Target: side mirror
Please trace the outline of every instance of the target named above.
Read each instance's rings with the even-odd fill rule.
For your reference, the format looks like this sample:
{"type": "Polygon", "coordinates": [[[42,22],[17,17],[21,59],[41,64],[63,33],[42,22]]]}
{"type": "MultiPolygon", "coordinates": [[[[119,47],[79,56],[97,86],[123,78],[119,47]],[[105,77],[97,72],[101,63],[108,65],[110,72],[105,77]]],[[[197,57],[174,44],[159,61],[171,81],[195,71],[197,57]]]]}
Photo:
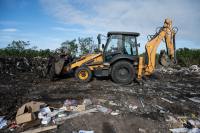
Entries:
{"type": "Polygon", "coordinates": [[[102,44],[102,49],[104,49],[104,44],[102,44]]]}
{"type": "Polygon", "coordinates": [[[136,45],[138,46],[139,47],[140,47],[140,43],[136,45]]]}

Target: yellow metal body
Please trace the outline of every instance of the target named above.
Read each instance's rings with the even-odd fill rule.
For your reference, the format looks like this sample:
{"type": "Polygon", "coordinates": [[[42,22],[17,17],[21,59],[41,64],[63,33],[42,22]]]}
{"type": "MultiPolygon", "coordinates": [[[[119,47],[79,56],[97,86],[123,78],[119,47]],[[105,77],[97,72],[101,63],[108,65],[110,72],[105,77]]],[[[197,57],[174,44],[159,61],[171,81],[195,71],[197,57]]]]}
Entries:
{"type": "Polygon", "coordinates": [[[164,25],[162,31],[152,40],[145,45],[146,51],[147,49],[148,57],[148,64],[143,65],[143,57],[140,57],[139,59],[138,74],[138,78],[141,78],[143,74],[144,75],[148,75],[150,74],[154,71],[155,61],[155,57],[157,49],[160,43],[165,36],[165,40],[168,51],[168,54],[174,57],[173,39],[175,32],[172,28],[172,21],[170,19],[166,19],[164,23],[164,25]],[[144,68],[144,71],[141,70],[144,68]]]}
{"type": "Polygon", "coordinates": [[[100,64],[102,65],[97,65],[89,66],[87,67],[91,69],[89,70],[93,70],[94,67],[104,67],[102,64],[103,64],[102,53],[102,52],[97,53],[99,54],[91,54],[84,56],[80,57],[82,58],[86,58],[84,59],[72,64],[70,68],[68,67],[64,68],[64,72],[65,70],[68,71],[70,69],[77,68],[75,67],[80,67],[80,66],[88,61],[92,60],[93,59],[95,60],[89,63],[91,64],[92,63],[102,63],[100,64]]]}

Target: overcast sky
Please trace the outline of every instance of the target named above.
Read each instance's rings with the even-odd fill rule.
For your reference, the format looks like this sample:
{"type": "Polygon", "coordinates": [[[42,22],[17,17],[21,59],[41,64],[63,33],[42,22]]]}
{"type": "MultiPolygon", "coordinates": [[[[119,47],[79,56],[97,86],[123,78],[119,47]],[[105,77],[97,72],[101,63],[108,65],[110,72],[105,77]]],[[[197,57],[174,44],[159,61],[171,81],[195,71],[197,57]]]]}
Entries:
{"type": "MultiPolygon", "coordinates": [[[[141,33],[137,41],[142,45],[139,49],[139,54],[145,51],[145,44],[148,42],[147,35],[154,35],[157,27],[162,27],[165,19],[171,19],[174,27],[178,27],[178,32],[176,35],[176,47],[181,48],[186,47],[192,49],[200,49],[200,0],[168,0],[166,1],[156,0],[93,0],[0,0],[0,49],[5,47],[14,40],[30,41],[31,46],[36,46],[40,49],[49,49],[53,50],[59,47],[61,43],[67,40],[89,37],[93,37],[96,44],[97,40],[96,38],[99,33],[106,35],[108,31],[128,31],[141,33]]],[[[165,44],[161,43],[158,48],[157,53],[159,53],[160,49],[166,49],[165,44]]]]}

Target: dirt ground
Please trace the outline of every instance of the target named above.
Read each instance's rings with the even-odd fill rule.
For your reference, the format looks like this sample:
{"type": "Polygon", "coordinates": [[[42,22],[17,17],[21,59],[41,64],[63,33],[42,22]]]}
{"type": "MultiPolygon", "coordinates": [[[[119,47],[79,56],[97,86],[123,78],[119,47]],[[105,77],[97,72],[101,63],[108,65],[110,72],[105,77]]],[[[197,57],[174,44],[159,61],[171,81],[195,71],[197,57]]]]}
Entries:
{"type": "MultiPolygon", "coordinates": [[[[186,116],[191,117],[191,114],[195,114],[195,117],[190,119],[200,119],[200,104],[187,99],[193,97],[200,97],[200,75],[197,73],[193,73],[185,74],[181,72],[177,72],[172,74],[157,71],[151,75],[143,77],[144,84],[140,85],[134,82],[132,84],[126,85],[115,84],[110,77],[104,77],[100,78],[94,77],[90,83],[78,83],[74,76],[63,75],[55,79],[55,82],[51,82],[48,78],[39,77],[33,72],[28,72],[2,73],[0,75],[0,116],[10,116],[11,121],[15,119],[15,114],[20,106],[28,102],[33,101],[43,102],[50,106],[58,108],[62,107],[63,103],[66,99],[75,100],[77,104],[82,104],[84,99],[90,99],[93,103],[92,105],[88,105],[86,109],[93,108],[93,105],[99,105],[114,110],[112,111],[119,110],[121,113],[115,116],[110,114],[105,114],[101,111],[80,116],[67,120],[62,124],[58,125],[57,129],[50,130],[44,132],[49,133],[53,132],[60,133],[72,133],[72,131],[87,130],[94,130],[95,133],[140,133],[139,129],[143,129],[147,132],[152,133],[168,133],[170,128],[170,123],[165,120],[170,116],[186,116]],[[104,103],[99,103],[94,99],[103,99],[108,101],[104,103]],[[118,104],[117,106],[112,106],[107,103],[111,101],[118,104]],[[160,98],[166,98],[174,103],[168,103],[160,98]],[[130,109],[129,104],[139,107],[136,109],[130,109]],[[156,105],[160,106],[165,113],[160,113],[159,109],[156,105]]],[[[26,130],[29,130],[44,126],[54,125],[52,121],[46,125],[39,125],[26,130]]],[[[0,132],[10,132],[8,126],[0,130],[0,132]]],[[[12,132],[19,132],[17,129],[12,132]]],[[[21,131],[25,131],[23,128],[21,131]]]]}

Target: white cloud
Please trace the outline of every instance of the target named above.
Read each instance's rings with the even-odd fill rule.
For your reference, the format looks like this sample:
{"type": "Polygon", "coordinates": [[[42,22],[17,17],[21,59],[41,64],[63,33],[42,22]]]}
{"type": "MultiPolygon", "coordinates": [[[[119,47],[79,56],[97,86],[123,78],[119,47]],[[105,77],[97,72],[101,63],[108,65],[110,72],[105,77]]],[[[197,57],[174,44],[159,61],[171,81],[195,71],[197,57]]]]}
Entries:
{"type": "Polygon", "coordinates": [[[57,27],[55,27],[51,28],[55,30],[66,31],[73,31],[83,34],[100,34],[107,33],[102,31],[91,29],[68,29],[57,27]]]}
{"type": "Polygon", "coordinates": [[[13,38],[10,36],[0,36],[3,38],[13,38]]]}
{"type": "Polygon", "coordinates": [[[57,27],[56,27],[51,28],[55,30],[68,31],[81,31],[78,29],[68,29],[57,27]]]}
{"type": "MultiPolygon", "coordinates": [[[[56,1],[52,0],[40,0],[40,2],[43,6],[45,12],[57,18],[60,23],[71,25],[79,25],[83,26],[87,29],[92,29],[89,33],[96,33],[96,31],[129,31],[138,32],[141,34],[140,38],[145,39],[147,35],[155,34],[155,29],[158,27],[162,27],[164,23],[164,20],[168,18],[172,20],[174,26],[178,27],[179,31],[176,38],[181,39],[192,41],[196,41],[200,42],[200,37],[199,39],[200,31],[196,28],[200,26],[199,22],[200,18],[199,14],[200,10],[199,6],[200,2],[197,0],[192,2],[184,0],[177,0],[175,1],[171,0],[165,1],[153,0],[149,1],[133,0],[135,1],[123,0],[125,1],[113,0],[108,1],[106,0],[97,1],[89,0],[86,1],[78,0],[73,1],[61,0],[56,1]]],[[[66,30],[61,28],[58,30],[66,30]]],[[[81,34],[85,32],[80,31],[81,34]]]]}
{"type": "Polygon", "coordinates": [[[10,36],[0,36],[0,41],[9,42],[9,43],[13,41],[12,40],[16,39],[15,38],[10,36]]]}
{"type": "Polygon", "coordinates": [[[4,29],[0,31],[10,32],[14,32],[19,30],[16,29],[4,29]]]}

